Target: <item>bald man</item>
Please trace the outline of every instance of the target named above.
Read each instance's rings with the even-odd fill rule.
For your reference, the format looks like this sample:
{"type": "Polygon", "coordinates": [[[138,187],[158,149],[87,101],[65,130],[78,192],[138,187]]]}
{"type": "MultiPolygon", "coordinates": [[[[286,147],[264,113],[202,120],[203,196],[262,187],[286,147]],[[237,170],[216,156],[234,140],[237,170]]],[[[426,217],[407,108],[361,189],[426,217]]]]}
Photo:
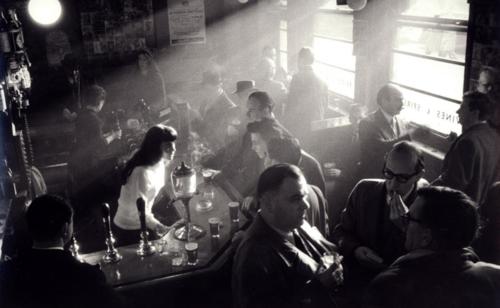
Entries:
{"type": "Polygon", "coordinates": [[[341,221],[335,228],[333,236],[335,241],[339,246],[341,253],[346,257],[347,265],[356,270],[367,282],[405,252],[404,247],[404,239],[403,224],[401,216],[406,213],[416,197],[416,191],[421,187],[425,186],[429,183],[422,178],[424,171],[422,152],[413,144],[407,141],[403,141],[395,144],[386,157],[382,174],[385,179],[364,179],[357,184],[349,196],[347,204],[341,215],[341,221]]]}
{"type": "Polygon", "coordinates": [[[403,94],[397,86],[388,84],[380,89],[377,95],[377,103],[379,106],[378,110],[370,114],[361,120],[359,124],[359,132],[361,171],[361,178],[376,178],[380,177],[385,154],[390,150],[395,143],[405,140],[411,141],[414,137],[424,133],[425,129],[410,130],[406,123],[401,119],[398,116],[402,109],[404,99],[403,94]]]}

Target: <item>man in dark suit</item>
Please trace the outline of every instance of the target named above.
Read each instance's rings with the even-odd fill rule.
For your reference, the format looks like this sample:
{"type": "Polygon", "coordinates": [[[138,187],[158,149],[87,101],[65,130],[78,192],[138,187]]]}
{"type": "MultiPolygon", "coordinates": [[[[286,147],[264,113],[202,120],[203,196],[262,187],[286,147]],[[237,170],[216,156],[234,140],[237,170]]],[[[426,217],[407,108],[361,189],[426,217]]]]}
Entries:
{"type": "MultiPolygon", "coordinates": [[[[301,157],[301,150],[296,138],[281,136],[279,130],[271,128],[267,128],[258,121],[248,125],[249,131],[252,135],[252,143],[258,143],[251,145],[259,156],[264,156],[264,166],[269,167],[273,165],[285,163],[298,166],[307,181],[307,201],[310,205],[307,211],[307,218],[308,223],[317,228],[324,237],[330,236],[328,218],[328,203],[322,191],[314,181],[315,177],[309,177],[307,168],[303,169],[299,164],[301,157]],[[256,140],[260,138],[264,138],[268,140],[267,142],[256,140]],[[265,137],[259,137],[262,135],[268,135],[265,137]],[[253,136],[256,134],[260,136],[253,136]]],[[[259,208],[253,195],[245,198],[242,204],[242,211],[248,216],[255,217],[259,208]]]]}
{"type": "Polygon", "coordinates": [[[114,291],[106,282],[104,274],[97,267],[81,263],[72,256],[70,252],[64,249],[64,245],[68,243],[73,234],[72,209],[65,201],[55,196],[43,195],[33,200],[26,213],[26,220],[29,232],[33,240],[32,249],[24,252],[17,257],[0,265],[0,308],[23,307],[121,307],[122,303],[114,291]]]}
{"type": "Polygon", "coordinates": [[[405,253],[404,248],[404,233],[401,215],[405,214],[411,204],[415,200],[417,189],[428,184],[422,177],[424,172],[423,155],[417,147],[408,141],[403,141],[394,145],[393,149],[388,153],[382,173],[383,179],[364,179],[357,184],[349,196],[346,207],[342,212],[340,222],[335,228],[333,235],[334,240],[339,246],[341,252],[346,258],[345,264],[351,275],[352,280],[345,282],[355,284],[357,288],[364,288],[373,277],[389,265],[397,258],[405,253]]]}
{"type": "Polygon", "coordinates": [[[114,183],[116,159],[112,154],[110,144],[121,138],[122,132],[117,126],[110,132],[103,132],[104,122],[99,115],[104,107],[106,100],[106,91],[98,85],[93,85],[86,88],[83,93],[83,99],[84,107],[78,113],[75,124],[75,142],[68,165],[70,174],[70,189],[71,203],[75,212],[74,222],[76,232],[79,236],[79,240],[82,245],[82,250],[87,252],[99,250],[104,248],[104,244],[95,242],[97,226],[101,226],[101,218],[99,204],[104,201],[115,200],[120,187],[114,183]]]}
{"type": "Polygon", "coordinates": [[[331,299],[333,288],[342,282],[342,269],[335,245],[327,241],[318,230],[310,226],[304,219],[309,205],[306,200],[307,184],[300,170],[295,166],[287,164],[278,164],[270,167],[261,174],[257,186],[257,198],[260,205],[260,210],[251,226],[244,236],[238,248],[234,259],[232,280],[234,307],[314,307],[330,307],[334,305],[331,299]]]}
{"type": "Polygon", "coordinates": [[[444,158],[442,173],[434,184],[446,186],[463,191],[481,206],[485,201],[488,191],[494,182],[500,180],[500,133],[492,127],[488,121],[493,111],[493,105],[485,94],[477,92],[471,92],[465,94],[463,98],[463,102],[457,112],[463,132],[454,142],[444,158]]]}
{"type": "Polygon", "coordinates": [[[411,140],[413,135],[423,134],[424,129],[417,129],[414,131],[410,130],[405,122],[397,116],[403,108],[403,95],[399,88],[393,85],[387,84],[380,89],[377,95],[377,102],[379,109],[362,119],[359,124],[360,161],[361,165],[360,174],[361,178],[378,178],[384,161],[384,156],[392,147],[396,143],[403,140],[411,140]]]}
{"type": "Polygon", "coordinates": [[[312,137],[311,122],[324,119],[328,106],[329,95],[328,86],[313,70],[314,56],[311,48],[307,47],[303,47],[299,52],[298,57],[298,71],[293,77],[290,84],[288,97],[288,101],[285,108],[285,123],[299,140],[305,150],[310,150],[310,147],[316,145],[312,137]]]}
{"type": "Polygon", "coordinates": [[[106,92],[101,86],[93,85],[85,89],[84,94],[84,108],[78,114],[75,124],[75,144],[70,162],[70,170],[73,176],[75,193],[81,198],[85,199],[90,194],[95,194],[96,186],[100,185],[99,181],[105,176],[103,160],[103,157],[107,155],[108,149],[107,145],[116,140],[121,138],[122,132],[118,129],[105,133],[103,131],[104,122],[98,115],[103,108],[106,98],[106,92]]]}
{"type": "Polygon", "coordinates": [[[496,265],[480,262],[475,254],[467,248],[475,237],[479,224],[479,219],[475,202],[462,192],[444,187],[427,187],[418,191],[418,196],[405,218],[406,232],[405,245],[408,253],[401,257],[371,283],[365,299],[365,307],[382,307],[387,308],[404,307],[408,308],[419,307],[453,307],[457,308],[474,307],[500,307],[500,267],[496,265]]]}
{"type": "Polygon", "coordinates": [[[265,166],[269,166],[280,163],[287,163],[295,165],[302,171],[308,184],[308,201],[310,204],[310,208],[308,212],[308,222],[312,225],[318,228],[325,237],[329,237],[328,203],[324,196],[325,190],[325,182],[321,168],[318,161],[313,157],[301,149],[297,139],[288,137],[281,138],[271,138],[267,144],[268,162],[265,166]]]}

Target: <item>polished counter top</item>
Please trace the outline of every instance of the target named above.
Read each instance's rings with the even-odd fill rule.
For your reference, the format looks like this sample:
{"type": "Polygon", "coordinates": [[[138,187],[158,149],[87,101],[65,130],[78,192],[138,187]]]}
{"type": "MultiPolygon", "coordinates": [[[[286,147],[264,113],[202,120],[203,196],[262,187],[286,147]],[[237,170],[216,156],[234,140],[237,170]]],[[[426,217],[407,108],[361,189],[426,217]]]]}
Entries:
{"type": "MultiPolygon", "coordinates": [[[[138,244],[130,245],[117,248],[123,259],[117,263],[106,265],[102,259],[106,251],[100,251],[87,254],[81,256],[84,262],[91,264],[99,264],[109,283],[115,287],[125,287],[151,283],[158,280],[176,279],[176,277],[189,275],[197,272],[209,270],[217,265],[218,261],[226,256],[228,251],[231,247],[231,240],[234,234],[248,223],[244,216],[239,212],[239,223],[232,223],[229,214],[228,204],[231,200],[222,188],[214,184],[215,196],[213,203],[213,208],[205,212],[199,211],[195,208],[201,196],[195,195],[189,202],[192,223],[199,225],[207,232],[199,239],[190,241],[198,243],[198,261],[196,265],[186,265],[187,258],[184,247],[185,243],[174,238],[172,228],[164,237],[166,243],[162,253],[156,252],[151,256],[142,257],[137,254],[138,244]],[[221,220],[220,238],[210,237],[208,218],[217,217],[221,220]],[[173,264],[173,260],[182,264],[173,264]]],[[[152,246],[157,246],[157,242],[151,241],[152,246]]]]}

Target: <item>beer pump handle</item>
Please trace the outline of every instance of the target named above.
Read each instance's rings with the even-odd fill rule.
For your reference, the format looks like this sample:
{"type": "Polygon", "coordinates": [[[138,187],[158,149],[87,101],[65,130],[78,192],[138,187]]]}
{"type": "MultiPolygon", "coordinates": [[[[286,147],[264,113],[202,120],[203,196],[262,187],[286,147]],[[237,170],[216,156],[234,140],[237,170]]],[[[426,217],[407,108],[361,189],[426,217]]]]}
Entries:
{"type": "Polygon", "coordinates": [[[118,251],[115,247],[114,244],[116,241],[114,237],[111,229],[110,218],[110,208],[108,203],[102,203],[101,208],[103,221],[105,225],[106,233],[106,244],[107,248],[103,257],[104,263],[114,263],[119,262],[122,258],[118,251]]]}
{"type": "Polygon", "coordinates": [[[102,213],[103,221],[105,225],[106,232],[109,233],[111,229],[110,220],[110,211],[109,204],[103,202],[101,207],[102,213]]]}
{"type": "Polygon", "coordinates": [[[146,226],[145,207],[145,202],[143,198],[138,198],[136,202],[136,204],[139,214],[141,229],[141,231],[146,231],[146,226]]]}

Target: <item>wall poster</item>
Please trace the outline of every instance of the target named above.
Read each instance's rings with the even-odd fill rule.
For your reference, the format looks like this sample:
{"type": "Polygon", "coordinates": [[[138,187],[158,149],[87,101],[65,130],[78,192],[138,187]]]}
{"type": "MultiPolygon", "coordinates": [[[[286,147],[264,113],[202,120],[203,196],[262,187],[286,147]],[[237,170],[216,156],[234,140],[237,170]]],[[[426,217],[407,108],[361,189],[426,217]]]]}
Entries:
{"type": "Polygon", "coordinates": [[[169,20],[170,42],[171,45],[200,44],[204,44],[206,40],[205,9],[203,0],[168,0],[168,16],[169,20]]]}
{"type": "Polygon", "coordinates": [[[135,0],[113,1],[85,0],[80,2],[80,19],[84,48],[84,52],[88,58],[117,55],[115,54],[127,54],[144,47],[153,47],[155,38],[152,0],[135,0]]]}

